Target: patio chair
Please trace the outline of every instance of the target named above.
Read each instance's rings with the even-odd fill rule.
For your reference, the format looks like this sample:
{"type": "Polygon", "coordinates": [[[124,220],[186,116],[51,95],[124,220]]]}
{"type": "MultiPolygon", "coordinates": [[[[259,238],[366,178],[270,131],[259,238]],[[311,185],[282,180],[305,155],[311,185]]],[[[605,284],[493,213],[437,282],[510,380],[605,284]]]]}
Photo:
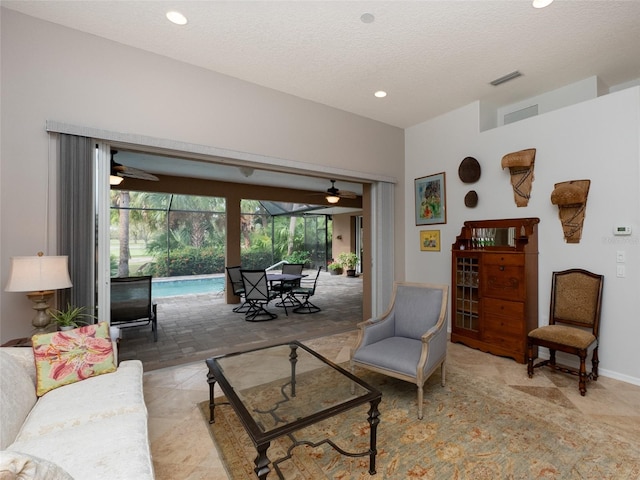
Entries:
{"type": "Polygon", "coordinates": [[[297,300],[298,305],[293,309],[294,313],[307,314],[320,312],[322,310],[308,299],[315,294],[315,292],[320,272],[323,267],[319,266],[316,275],[314,279],[306,279],[304,278],[300,280],[300,285],[292,288],[290,295],[297,300]],[[301,300],[296,297],[300,296],[301,300]]]}
{"type": "MultiPolygon", "coordinates": [[[[300,286],[300,279],[284,281],[272,286],[273,292],[278,292],[281,298],[280,302],[275,305],[278,307],[282,307],[285,305],[291,307],[296,307],[300,305],[300,303],[291,293],[294,288],[300,286]]],[[[304,264],[282,264],[282,274],[302,275],[304,264]]]]}
{"type": "Polygon", "coordinates": [[[111,315],[110,325],[121,328],[138,327],[151,324],[154,340],[157,343],[157,306],[152,300],[152,276],[137,276],[135,277],[111,278],[111,303],[110,307],[111,315]]]}
{"type": "Polygon", "coordinates": [[[237,306],[232,309],[233,312],[240,313],[246,313],[249,307],[249,306],[245,299],[243,298],[245,293],[244,286],[241,273],[241,266],[235,266],[231,267],[226,267],[226,269],[233,294],[237,296],[241,297],[241,303],[237,306]]]}
{"type": "Polygon", "coordinates": [[[351,367],[352,373],[357,366],[416,384],[418,392],[418,419],[423,419],[423,388],[426,381],[439,366],[441,373],[441,385],[445,386],[445,364],[447,345],[446,313],[447,309],[448,286],[415,283],[395,282],[390,307],[381,317],[363,322],[358,324],[359,330],[357,344],[351,353],[351,367]]]}
{"type": "MultiPolygon", "coordinates": [[[[245,320],[253,322],[273,320],[277,318],[277,314],[270,312],[265,308],[272,299],[277,298],[279,294],[270,290],[265,270],[240,270],[245,292],[245,298],[248,308],[245,314],[245,320]]],[[[288,312],[285,304],[285,312],[288,312]]]]}

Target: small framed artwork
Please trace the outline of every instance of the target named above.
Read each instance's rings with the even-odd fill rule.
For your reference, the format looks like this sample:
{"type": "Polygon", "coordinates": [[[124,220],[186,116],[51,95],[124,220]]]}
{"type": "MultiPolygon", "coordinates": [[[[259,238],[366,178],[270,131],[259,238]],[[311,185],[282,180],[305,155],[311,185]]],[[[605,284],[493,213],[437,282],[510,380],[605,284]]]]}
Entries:
{"type": "Polygon", "coordinates": [[[420,251],[440,251],[440,230],[421,230],[420,233],[420,251]]]}
{"type": "Polygon", "coordinates": [[[415,179],[415,209],[416,225],[424,225],[441,224],[446,223],[446,203],[445,180],[445,172],[415,179]]]}

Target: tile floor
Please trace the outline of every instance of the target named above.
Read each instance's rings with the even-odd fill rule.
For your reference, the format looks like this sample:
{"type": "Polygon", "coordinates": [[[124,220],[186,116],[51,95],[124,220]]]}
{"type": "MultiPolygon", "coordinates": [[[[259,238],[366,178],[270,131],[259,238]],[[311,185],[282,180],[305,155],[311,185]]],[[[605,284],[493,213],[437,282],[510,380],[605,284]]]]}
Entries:
{"type": "MultiPolygon", "coordinates": [[[[144,378],[145,397],[149,412],[149,428],[157,480],[195,480],[200,479],[217,480],[228,479],[197,405],[208,398],[207,369],[203,360],[192,363],[148,371],[144,378]]],[[[637,441],[640,451],[640,387],[604,377],[588,384],[588,391],[585,397],[578,395],[577,378],[545,369],[537,370],[533,379],[529,379],[526,373],[526,367],[510,359],[498,357],[471,349],[459,344],[449,344],[448,363],[462,367],[487,381],[511,386],[549,402],[550,408],[564,408],[582,412],[593,422],[601,422],[623,430],[637,441]]],[[[337,362],[348,361],[350,348],[357,336],[354,330],[334,335],[312,339],[304,342],[330,359],[337,362]]]]}

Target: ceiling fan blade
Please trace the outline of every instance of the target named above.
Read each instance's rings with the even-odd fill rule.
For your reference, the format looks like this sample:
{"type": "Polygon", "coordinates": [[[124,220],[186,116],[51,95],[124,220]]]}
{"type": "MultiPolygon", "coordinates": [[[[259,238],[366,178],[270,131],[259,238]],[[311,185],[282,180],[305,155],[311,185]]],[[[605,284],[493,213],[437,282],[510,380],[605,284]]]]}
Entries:
{"type": "Polygon", "coordinates": [[[155,181],[159,180],[156,176],[142,170],[120,164],[115,161],[114,156],[119,152],[116,150],[111,150],[111,174],[116,176],[132,178],[144,180],[155,181]]]}
{"type": "Polygon", "coordinates": [[[357,198],[357,194],[355,192],[343,190],[338,190],[337,196],[341,197],[342,198],[348,198],[353,199],[357,198]]]}
{"type": "Polygon", "coordinates": [[[155,181],[159,180],[156,176],[144,171],[130,167],[129,167],[115,163],[113,169],[119,176],[144,180],[155,181]]]}

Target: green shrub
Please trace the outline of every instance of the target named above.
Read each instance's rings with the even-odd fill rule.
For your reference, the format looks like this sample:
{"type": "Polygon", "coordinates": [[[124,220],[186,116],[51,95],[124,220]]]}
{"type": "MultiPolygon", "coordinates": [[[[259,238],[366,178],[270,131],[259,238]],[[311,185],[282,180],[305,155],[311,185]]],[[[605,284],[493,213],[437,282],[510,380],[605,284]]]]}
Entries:
{"type": "Polygon", "coordinates": [[[224,273],[224,255],[209,248],[183,247],[183,248],[170,251],[169,265],[167,265],[167,255],[159,255],[155,257],[155,262],[144,267],[145,273],[157,277],[180,276],[201,275],[219,273],[224,273]]]}
{"type": "Polygon", "coordinates": [[[312,255],[307,251],[296,251],[291,254],[283,259],[290,263],[307,265],[312,255]]]}

